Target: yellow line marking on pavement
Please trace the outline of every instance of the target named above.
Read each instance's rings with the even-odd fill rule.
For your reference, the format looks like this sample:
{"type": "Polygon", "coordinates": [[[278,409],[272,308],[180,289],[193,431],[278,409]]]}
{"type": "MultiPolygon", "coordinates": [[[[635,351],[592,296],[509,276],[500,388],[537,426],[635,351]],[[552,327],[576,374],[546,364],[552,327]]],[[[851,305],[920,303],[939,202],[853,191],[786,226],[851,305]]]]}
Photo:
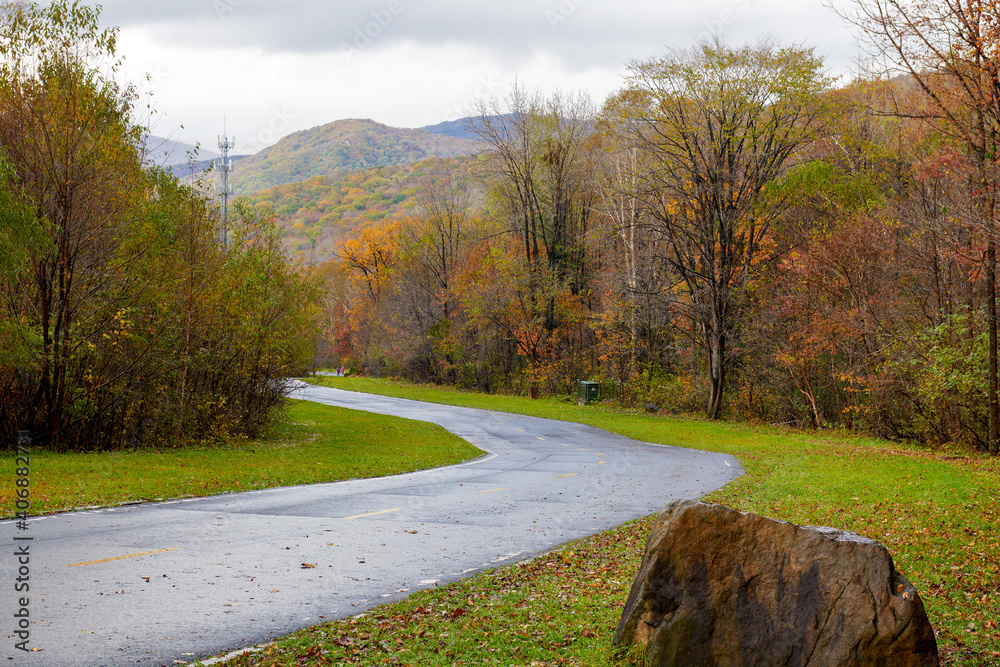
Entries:
{"type": "Polygon", "coordinates": [[[514,429],[520,432],[524,432],[524,430],[519,428],[514,429]]]}
{"type": "Polygon", "coordinates": [[[602,460],[598,462],[598,465],[602,465],[606,463],[606,461],[602,460]]]}
{"type": "Polygon", "coordinates": [[[546,440],[546,438],[538,436],[536,436],[537,439],[542,440],[546,440]]]}
{"type": "Polygon", "coordinates": [[[579,451],[588,451],[587,449],[581,448],[580,447],[579,451]]]}
{"type": "Polygon", "coordinates": [[[508,487],[502,487],[502,488],[480,491],[479,494],[484,494],[507,490],[508,487]]]}
{"type": "Polygon", "coordinates": [[[560,445],[566,447],[570,447],[570,445],[566,444],[560,443],[560,445]]]}
{"type": "Polygon", "coordinates": [[[393,508],[384,510],[361,514],[344,517],[343,516],[343,520],[349,520],[373,516],[399,511],[403,508],[393,508]]]}
{"type": "Polygon", "coordinates": [[[127,559],[149,555],[163,553],[176,550],[180,550],[180,548],[164,548],[166,549],[161,549],[126,555],[72,564],[68,564],[69,567],[77,567],[86,566],[127,559]]]}
{"type": "Polygon", "coordinates": [[[579,473],[572,473],[568,474],[556,477],[556,479],[561,479],[571,477],[576,475],[579,473]]]}

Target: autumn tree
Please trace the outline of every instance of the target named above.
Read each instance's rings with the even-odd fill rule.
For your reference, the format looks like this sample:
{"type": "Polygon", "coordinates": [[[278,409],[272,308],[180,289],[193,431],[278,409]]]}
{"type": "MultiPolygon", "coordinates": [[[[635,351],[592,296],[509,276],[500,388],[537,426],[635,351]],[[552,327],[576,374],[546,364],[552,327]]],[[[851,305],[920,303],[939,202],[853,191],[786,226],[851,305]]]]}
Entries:
{"type": "Polygon", "coordinates": [[[311,274],[290,264],[283,254],[273,211],[267,208],[251,207],[244,201],[236,200],[230,220],[230,246],[224,253],[225,271],[217,277],[221,294],[221,313],[211,320],[206,337],[213,349],[210,374],[212,394],[226,414],[228,431],[255,437],[268,421],[273,409],[290,391],[289,378],[302,375],[308,368],[314,355],[318,314],[318,283],[311,274]]]}
{"type": "Polygon", "coordinates": [[[735,48],[713,41],[688,50],[677,49],[658,59],[631,63],[627,89],[639,102],[633,136],[636,145],[651,157],[641,187],[643,199],[666,241],[663,257],[675,277],[669,288],[686,296],[678,304],[695,327],[707,357],[709,392],[707,415],[719,418],[728,370],[740,353],[739,334],[748,312],[746,294],[771,223],[790,205],[786,198],[770,196],[767,187],[787,169],[799,150],[813,140],[821,129],[822,111],[817,96],[826,86],[821,61],[809,48],[778,48],[766,42],[735,48]]]}
{"type": "Polygon", "coordinates": [[[465,253],[469,244],[474,242],[474,222],[470,209],[473,186],[471,179],[467,174],[450,172],[440,164],[438,169],[429,174],[424,180],[412,215],[406,218],[402,228],[405,251],[429,278],[418,287],[430,295],[437,311],[436,316],[439,321],[449,321],[456,313],[453,291],[457,268],[465,253]]]}
{"type": "Polygon", "coordinates": [[[237,238],[230,249],[220,246],[217,210],[202,194],[163,171],[142,164],[142,130],[133,116],[136,98],[133,88],[119,83],[115,30],[100,29],[99,10],[59,0],[48,5],[9,4],[0,20],[0,294],[0,432],[31,429],[39,442],[56,451],[108,449],[259,433],[289,388],[287,377],[307,367],[313,353],[314,297],[311,280],[285,261],[270,212],[236,206],[237,238]]]}
{"type": "Polygon", "coordinates": [[[31,256],[43,248],[47,240],[43,229],[30,208],[19,196],[9,162],[0,155],[0,343],[0,412],[9,412],[17,401],[17,389],[18,375],[31,366],[37,354],[40,342],[35,334],[30,316],[31,305],[24,298],[19,286],[30,281],[31,256]]]}
{"type": "Polygon", "coordinates": [[[412,211],[401,219],[400,246],[402,263],[399,285],[401,304],[407,313],[410,334],[421,338],[413,347],[408,365],[414,378],[468,384],[475,381],[468,371],[475,356],[469,350],[464,330],[468,319],[458,300],[457,282],[474,248],[486,235],[483,217],[472,210],[474,203],[483,199],[482,185],[466,170],[453,171],[448,163],[431,162],[422,181],[422,191],[415,196],[412,211]]]}
{"type": "MultiPolygon", "coordinates": [[[[580,293],[587,279],[584,241],[592,208],[585,147],[587,136],[592,131],[595,112],[588,96],[582,94],[568,95],[558,93],[547,99],[515,86],[506,99],[481,100],[470,128],[488,147],[491,159],[496,212],[508,221],[511,232],[516,233],[522,245],[524,258],[530,267],[540,292],[547,279],[543,272],[547,272],[576,294],[580,293]]],[[[539,305],[546,330],[551,332],[557,326],[554,294],[541,297],[539,305]]]]}
{"type": "Polygon", "coordinates": [[[342,299],[345,315],[334,338],[349,335],[353,345],[368,362],[369,370],[383,372],[373,366],[380,366],[385,353],[392,343],[392,336],[385,333],[390,318],[386,317],[386,311],[396,288],[394,280],[398,274],[399,258],[399,222],[394,220],[366,224],[354,236],[339,243],[337,247],[338,256],[347,273],[347,279],[350,290],[342,299]]]}
{"type": "Polygon", "coordinates": [[[908,115],[918,115],[961,145],[968,165],[969,187],[975,194],[983,247],[982,264],[984,269],[989,347],[987,376],[989,412],[988,448],[991,453],[1000,455],[1000,405],[998,399],[996,260],[996,227],[1000,130],[1000,10],[996,3],[977,0],[852,0],[844,14],[862,33],[890,73],[903,73],[914,81],[927,98],[928,108],[916,114],[911,109],[891,108],[881,110],[908,115]]]}
{"type": "Polygon", "coordinates": [[[623,286],[622,294],[629,337],[627,347],[629,376],[636,375],[639,335],[639,294],[658,292],[657,286],[647,284],[658,273],[643,263],[643,250],[654,242],[655,236],[649,233],[648,218],[639,191],[641,175],[646,166],[645,162],[646,152],[639,149],[631,139],[631,131],[635,115],[629,107],[633,97],[623,92],[609,98],[603,106],[597,126],[596,167],[594,208],[610,223],[612,244],[619,251],[614,255],[623,286]]]}
{"type": "Polygon", "coordinates": [[[49,237],[46,249],[33,257],[34,296],[31,300],[40,324],[41,360],[36,400],[46,423],[46,440],[59,448],[63,443],[62,427],[69,410],[81,408],[71,390],[73,373],[81,372],[80,360],[93,340],[108,325],[115,308],[91,309],[98,295],[110,296],[116,289],[115,281],[136,257],[116,252],[123,225],[127,225],[144,182],[136,146],[141,132],[131,119],[134,89],[116,83],[115,31],[100,29],[97,10],[59,0],[50,5],[9,5],[0,21],[0,140],[17,176],[17,187],[34,209],[34,215],[49,237]]]}
{"type": "Polygon", "coordinates": [[[608,98],[601,109],[593,141],[594,163],[594,210],[597,215],[599,231],[595,243],[602,251],[600,285],[603,311],[599,330],[605,352],[602,357],[614,356],[627,361],[627,372],[620,368],[615,375],[621,379],[637,377],[641,367],[647,371],[647,385],[659,374],[675,375],[677,358],[671,309],[675,296],[669,288],[671,271],[662,260],[665,238],[653,221],[644,193],[646,175],[652,164],[649,151],[635,141],[635,134],[644,116],[644,96],[626,88],[608,98]],[[627,337],[619,337],[616,327],[624,327],[627,337]]]}

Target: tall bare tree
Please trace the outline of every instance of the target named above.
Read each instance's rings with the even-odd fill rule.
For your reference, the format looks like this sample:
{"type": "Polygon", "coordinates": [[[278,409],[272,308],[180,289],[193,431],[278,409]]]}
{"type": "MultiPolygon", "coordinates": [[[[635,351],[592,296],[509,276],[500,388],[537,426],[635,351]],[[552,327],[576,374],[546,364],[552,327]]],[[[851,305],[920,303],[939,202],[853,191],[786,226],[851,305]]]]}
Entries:
{"type": "Polygon", "coordinates": [[[608,98],[602,107],[597,127],[595,169],[595,192],[594,209],[608,224],[610,233],[611,270],[619,276],[617,288],[621,294],[624,309],[623,320],[628,329],[628,377],[636,376],[638,359],[640,310],[651,310],[640,302],[642,297],[658,296],[663,290],[659,280],[662,274],[650,260],[657,254],[656,243],[660,236],[652,233],[641,192],[642,175],[648,167],[648,153],[635,145],[632,134],[635,129],[636,117],[642,116],[631,108],[635,96],[624,91],[608,98]]]}
{"type": "Polygon", "coordinates": [[[455,313],[454,282],[458,264],[471,239],[473,223],[470,212],[470,199],[473,187],[468,176],[460,172],[449,172],[450,165],[442,163],[429,168],[431,172],[422,184],[423,190],[417,198],[415,213],[403,228],[404,242],[417,265],[427,274],[429,280],[420,281],[419,289],[425,292],[438,311],[431,315],[437,321],[450,320],[455,313]]]}
{"type": "MultiPolygon", "coordinates": [[[[595,112],[590,98],[584,94],[567,95],[558,93],[546,99],[515,86],[507,98],[480,101],[471,128],[490,148],[495,198],[523,245],[524,253],[539,291],[548,278],[565,284],[573,294],[579,294],[586,280],[584,239],[589,225],[591,192],[586,165],[586,140],[593,128],[595,112]]],[[[541,298],[545,329],[550,332],[557,326],[553,296],[541,298]]]]}
{"type": "Polygon", "coordinates": [[[806,48],[777,48],[766,41],[734,49],[718,41],[670,52],[662,58],[631,63],[628,87],[637,102],[633,136],[637,146],[651,157],[641,188],[647,207],[666,240],[664,258],[676,278],[672,288],[688,298],[678,301],[697,331],[707,356],[709,386],[708,417],[719,418],[728,369],[739,354],[738,336],[747,312],[746,292],[771,222],[789,206],[788,198],[768,195],[767,187],[787,169],[796,152],[818,135],[822,113],[818,95],[826,86],[820,58],[806,48]]]}

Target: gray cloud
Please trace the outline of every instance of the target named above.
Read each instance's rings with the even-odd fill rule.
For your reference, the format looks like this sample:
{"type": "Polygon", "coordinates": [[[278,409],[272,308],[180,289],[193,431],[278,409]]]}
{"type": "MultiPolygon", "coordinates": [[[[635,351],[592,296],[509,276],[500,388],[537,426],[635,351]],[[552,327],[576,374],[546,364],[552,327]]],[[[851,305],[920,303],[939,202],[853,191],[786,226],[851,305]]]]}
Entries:
{"type": "Polygon", "coordinates": [[[212,146],[227,113],[230,130],[244,141],[280,132],[270,127],[273,110],[287,110],[294,117],[280,134],[341,118],[368,117],[400,126],[420,126],[466,115],[477,98],[503,94],[516,79],[530,88],[588,90],[598,104],[619,86],[628,61],[658,56],[669,46],[684,46],[722,31],[737,44],[769,32],[777,42],[814,44],[836,71],[856,53],[849,33],[820,0],[508,0],[487,3],[470,0],[365,0],[353,1],[281,0],[102,0],[104,24],[121,26],[129,48],[121,53],[135,66],[130,76],[151,71],[161,125],[171,125],[177,136],[212,146]]]}
{"type": "Polygon", "coordinates": [[[175,44],[234,46],[253,46],[268,52],[322,53],[355,46],[377,49],[408,42],[420,45],[465,44],[484,50],[501,64],[514,67],[543,52],[564,67],[582,69],[597,66],[613,66],[659,53],[668,44],[685,43],[720,30],[746,39],[766,29],[782,39],[783,23],[797,24],[804,6],[830,23],[839,20],[830,12],[818,13],[819,3],[800,0],[707,0],[698,4],[640,0],[509,0],[485,3],[444,0],[364,0],[360,2],[320,2],[316,0],[289,0],[280,3],[257,0],[176,0],[146,4],[123,0],[104,1],[104,19],[110,24],[146,26],[155,39],[175,44]]]}

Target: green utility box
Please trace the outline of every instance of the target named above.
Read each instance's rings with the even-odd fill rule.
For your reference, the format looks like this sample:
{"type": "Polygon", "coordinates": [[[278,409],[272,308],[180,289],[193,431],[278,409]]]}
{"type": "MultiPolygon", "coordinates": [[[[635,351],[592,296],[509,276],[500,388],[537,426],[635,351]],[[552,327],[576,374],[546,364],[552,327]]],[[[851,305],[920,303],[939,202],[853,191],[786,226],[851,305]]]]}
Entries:
{"type": "Polygon", "coordinates": [[[599,398],[600,383],[595,381],[586,381],[580,380],[578,384],[578,403],[581,404],[597,401],[599,398]]]}

